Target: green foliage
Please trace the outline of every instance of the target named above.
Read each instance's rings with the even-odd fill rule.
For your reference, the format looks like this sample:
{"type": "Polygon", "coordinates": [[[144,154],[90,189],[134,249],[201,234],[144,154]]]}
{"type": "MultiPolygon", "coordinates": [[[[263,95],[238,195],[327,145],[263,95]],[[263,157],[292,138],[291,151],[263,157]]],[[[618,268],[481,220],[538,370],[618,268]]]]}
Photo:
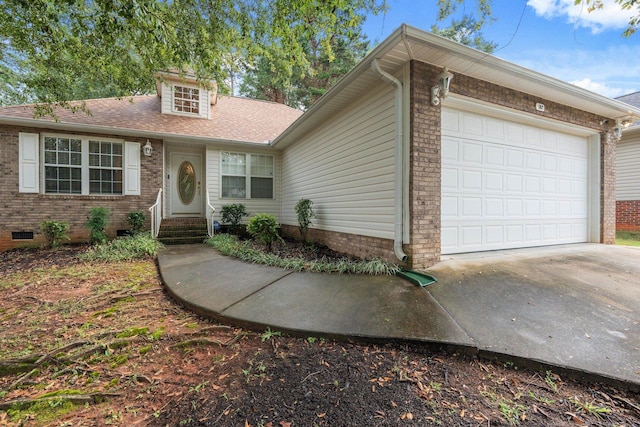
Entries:
{"type": "Polygon", "coordinates": [[[247,243],[242,243],[234,236],[226,234],[218,234],[206,240],[206,243],[225,255],[233,256],[243,261],[277,267],[295,271],[303,271],[323,273],[354,274],[385,275],[394,275],[399,271],[399,267],[380,260],[365,260],[355,261],[349,260],[331,261],[324,259],[310,261],[300,258],[282,258],[274,254],[262,252],[251,247],[247,243]]]}
{"type": "Polygon", "coordinates": [[[307,237],[308,229],[316,215],[313,209],[313,202],[308,199],[300,199],[295,206],[295,209],[297,216],[301,237],[306,243],[307,237]]]}
{"type": "Polygon", "coordinates": [[[3,41],[0,63],[6,63],[6,52],[17,52],[20,58],[17,87],[26,85],[25,89],[41,103],[39,114],[53,114],[55,106],[71,108],[70,100],[107,96],[124,97],[153,91],[155,73],[160,70],[176,69],[183,74],[192,69],[200,81],[214,79],[223,88],[230,72],[238,69],[241,63],[253,63],[255,58],[266,54],[281,59],[279,71],[284,82],[291,78],[295,70],[307,70],[308,62],[301,40],[307,35],[316,39],[331,52],[330,41],[337,31],[339,21],[341,27],[355,28],[362,21],[366,11],[379,12],[384,6],[384,0],[318,1],[304,0],[258,2],[251,0],[223,1],[195,0],[167,1],[147,0],[76,1],[60,0],[5,0],[0,3],[0,37],[3,41]],[[344,14],[348,19],[338,21],[336,15],[344,14]]]}
{"type": "Polygon", "coordinates": [[[243,217],[248,216],[248,213],[244,204],[239,203],[237,204],[233,204],[223,205],[221,211],[221,220],[224,225],[229,225],[233,233],[237,232],[238,226],[242,220],[243,217]]]}
{"type": "Polygon", "coordinates": [[[107,238],[105,231],[110,213],[108,209],[104,207],[95,207],[90,209],[86,224],[90,231],[90,243],[95,244],[100,244],[105,242],[107,238]]]}
{"type": "Polygon", "coordinates": [[[271,52],[271,46],[267,46],[267,51],[246,69],[240,85],[240,93],[248,97],[286,104],[292,107],[305,109],[309,107],[364,57],[369,49],[369,43],[363,32],[361,22],[364,16],[357,15],[358,22],[352,26],[353,16],[350,11],[342,11],[338,9],[335,15],[336,22],[334,35],[326,42],[322,39],[322,35],[306,32],[302,33],[299,42],[304,52],[306,64],[294,66],[291,76],[281,71],[290,60],[287,53],[271,52]]]}
{"type": "Polygon", "coordinates": [[[48,220],[40,222],[40,227],[46,239],[47,245],[52,248],[57,247],[62,240],[69,240],[69,238],[66,234],[69,228],[69,223],[65,221],[48,220]]]}
{"type": "Polygon", "coordinates": [[[435,25],[432,26],[431,31],[433,33],[484,52],[491,53],[495,50],[498,45],[494,42],[488,41],[483,37],[480,31],[480,25],[475,18],[469,15],[464,15],[461,20],[452,19],[450,27],[440,29],[435,25]]]}
{"type": "Polygon", "coordinates": [[[273,331],[268,327],[265,331],[261,336],[261,341],[263,342],[271,340],[272,338],[281,336],[281,332],[277,331],[273,331]]]}
{"type": "Polygon", "coordinates": [[[278,232],[280,226],[274,215],[259,213],[250,219],[247,225],[247,231],[255,238],[263,244],[266,245],[268,251],[271,251],[272,244],[279,239],[281,239],[278,232]]]}
{"type": "Polygon", "coordinates": [[[87,261],[116,261],[140,259],[148,257],[155,257],[162,244],[155,239],[148,233],[140,233],[136,235],[119,238],[106,243],[95,245],[79,256],[81,259],[87,261]]]}
{"type": "Polygon", "coordinates": [[[144,213],[141,209],[136,211],[133,211],[128,213],[127,217],[127,221],[131,228],[132,234],[137,234],[141,233],[144,229],[146,218],[144,213]]]}
{"type": "MultiPolygon", "coordinates": [[[[621,9],[626,10],[637,9],[636,15],[629,18],[628,26],[623,33],[623,36],[628,37],[636,32],[640,23],[640,0],[615,0],[616,3],[619,4],[621,9]]],[[[602,9],[604,6],[604,0],[584,0],[584,3],[588,6],[587,11],[590,13],[598,9],[602,9]]],[[[575,5],[583,3],[583,0],[575,0],[575,5]]]]}

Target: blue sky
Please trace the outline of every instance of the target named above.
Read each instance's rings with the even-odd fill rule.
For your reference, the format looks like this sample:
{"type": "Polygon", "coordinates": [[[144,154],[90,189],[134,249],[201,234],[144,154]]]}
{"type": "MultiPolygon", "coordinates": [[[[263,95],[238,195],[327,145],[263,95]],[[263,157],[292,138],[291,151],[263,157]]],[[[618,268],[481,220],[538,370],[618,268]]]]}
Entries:
{"type": "MultiPolygon", "coordinates": [[[[605,8],[588,14],[584,6],[574,6],[574,0],[493,0],[493,14],[495,21],[483,30],[484,38],[499,44],[494,55],[514,63],[577,85],[609,97],[614,97],[640,90],[640,31],[627,39],[622,35],[631,13],[623,11],[613,0],[605,0],[605,8]]],[[[436,0],[387,0],[390,8],[385,15],[370,16],[365,23],[364,30],[371,41],[381,41],[403,23],[428,31],[436,21],[436,0]]],[[[468,7],[473,11],[475,1],[467,1],[468,7]]]]}

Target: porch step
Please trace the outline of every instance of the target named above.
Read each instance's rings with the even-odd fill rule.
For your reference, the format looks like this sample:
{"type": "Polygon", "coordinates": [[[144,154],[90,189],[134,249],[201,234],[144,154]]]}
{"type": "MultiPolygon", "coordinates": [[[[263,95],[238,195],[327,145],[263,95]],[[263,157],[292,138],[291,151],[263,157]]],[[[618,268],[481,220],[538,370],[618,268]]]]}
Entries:
{"type": "Polygon", "coordinates": [[[162,220],[158,237],[159,241],[166,245],[185,244],[201,244],[208,238],[207,227],[207,223],[205,218],[167,218],[162,220]]]}

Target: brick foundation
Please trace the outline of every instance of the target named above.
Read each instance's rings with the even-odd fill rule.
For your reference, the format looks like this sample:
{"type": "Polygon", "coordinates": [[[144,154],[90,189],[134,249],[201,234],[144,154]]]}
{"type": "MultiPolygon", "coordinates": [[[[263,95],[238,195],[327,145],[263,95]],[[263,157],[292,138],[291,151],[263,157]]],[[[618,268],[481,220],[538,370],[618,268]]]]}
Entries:
{"type": "MultiPolygon", "coordinates": [[[[88,241],[89,232],[85,224],[89,210],[93,207],[106,207],[111,211],[107,231],[108,237],[115,237],[118,229],[129,229],[126,217],[129,212],[136,210],[143,210],[149,219],[148,207],[155,202],[158,189],[162,187],[162,141],[151,141],[155,153],[150,157],[141,156],[141,196],[101,196],[55,195],[18,193],[18,132],[93,135],[83,133],[12,126],[3,126],[0,130],[0,251],[18,247],[44,244],[45,240],[38,223],[45,220],[67,221],[71,225],[68,234],[72,242],[88,241]],[[12,232],[33,232],[34,240],[12,240],[12,232]]],[[[127,141],[139,142],[144,145],[147,139],[126,137],[127,141]]],[[[92,136],[114,137],[114,135],[94,135],[92,136]]]]}
{"type": "MultiPolygon", "coordinates": [[[[368,259],[379,258],[398,265],[400,262],[394,255],[392,240],[378,238],[344,233],[327,231],[316,229],[309,229],[308,235],[308,239],[316,243],[326,246],[335,251],[355,256],[364,259],[368,259]]],[[[299,229],[295,226],[287,225],[281,225],[281,231],[282,235],[296,239],[300,239],[299,229]]]]}
{"type": "Polygon", "coordinates": [[[640,231],[640,200],[632,200],[628,201],[616,201],[616,226],[617,230],[626,231],[640,231]]]}

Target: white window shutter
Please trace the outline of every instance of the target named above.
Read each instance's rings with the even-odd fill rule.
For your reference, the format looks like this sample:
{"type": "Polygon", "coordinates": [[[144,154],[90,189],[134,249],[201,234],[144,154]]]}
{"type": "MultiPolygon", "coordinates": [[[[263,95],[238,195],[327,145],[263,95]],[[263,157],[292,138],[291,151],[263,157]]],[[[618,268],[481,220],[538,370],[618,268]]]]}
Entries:
{"type": "Polygon", "coordinates": [[[39,172],[40,168],[39,161],[39,134],[19,132],[19,192],[24,193],[39,193],[39,172]]]}
{"type": "Polygon", "coordinates": [[[141,168],[141,161],[140,156],[141,148],[141,144],[136,142],[125,142],[125,183],[124,181],[125,188],[124,195],[140,195],[141,184],[140,182],[141,178],[140,174],[141,168]]]}

